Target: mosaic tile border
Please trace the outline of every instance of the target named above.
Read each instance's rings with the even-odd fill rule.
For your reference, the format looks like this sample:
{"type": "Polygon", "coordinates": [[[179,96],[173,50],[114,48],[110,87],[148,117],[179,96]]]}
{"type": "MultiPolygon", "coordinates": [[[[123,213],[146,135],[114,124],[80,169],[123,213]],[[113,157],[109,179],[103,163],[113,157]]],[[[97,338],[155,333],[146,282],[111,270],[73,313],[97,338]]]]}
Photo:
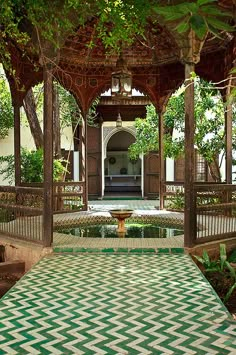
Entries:
{"type": "Polygon", "coordinates": [[[52,249],[54,253],[88,253],[86,254],[94,253],[98,254],[102,253],[127,254],[184,254],[186,249],[182,248],[129,248],[119,248],[121,247],[115,248],[86,248],[75,246],[71,247],[63,246],[56,246],[52,249]]]}
{"type": "MultiPolygon", "coordinates": [[[[55,231],[62,227],[74,227],[83,225],[104,224],[117,224],[115,220],[111,217],[103,216],[78,216],[75,218],[63,218],[60,220],[54,221],[54,229],[55,231]]],[[[126,219],[126,223],[144,223],[142,224],[154,223],[158,224],[163,227],[183,228],[184,224],[183,219],[179,218],[167,217],[163,217],[148,215],[144,215],[140,216],[136,216],[126,219]]]]}

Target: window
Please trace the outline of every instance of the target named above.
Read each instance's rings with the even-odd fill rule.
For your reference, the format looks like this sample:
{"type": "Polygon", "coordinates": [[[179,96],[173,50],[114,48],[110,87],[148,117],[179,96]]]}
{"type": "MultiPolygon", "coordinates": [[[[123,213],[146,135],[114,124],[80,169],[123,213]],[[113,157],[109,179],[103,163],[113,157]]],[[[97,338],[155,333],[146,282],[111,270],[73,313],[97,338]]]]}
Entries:
{"type": "Polygon", "coordinates": [[[195,155],[196,159],[196,181],[206,181],[206,163],[203,157],[202,157],[197,151],[195,155]]]}

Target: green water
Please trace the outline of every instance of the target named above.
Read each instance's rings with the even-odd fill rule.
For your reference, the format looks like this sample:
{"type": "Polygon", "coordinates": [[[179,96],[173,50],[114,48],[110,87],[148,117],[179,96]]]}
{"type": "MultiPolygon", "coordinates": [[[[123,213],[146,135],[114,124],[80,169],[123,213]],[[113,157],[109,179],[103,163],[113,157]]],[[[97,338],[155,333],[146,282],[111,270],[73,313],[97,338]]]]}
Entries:
{"type": "MultiPolygon", "coordinates": [[[[126,230],[125,238],[167,238],[183,234],[183,230],[179,229],[161,227],[158,225],[148,224],[144,225],[140,224],[125,224],[126,230]]],[[[118,236],[116,231],[117,227],[116,225],[92,225],[88,226],[82,226],[71,228],[58,230],[57,232],[68,234],[82,238],[117,238],[118,236]]]]}

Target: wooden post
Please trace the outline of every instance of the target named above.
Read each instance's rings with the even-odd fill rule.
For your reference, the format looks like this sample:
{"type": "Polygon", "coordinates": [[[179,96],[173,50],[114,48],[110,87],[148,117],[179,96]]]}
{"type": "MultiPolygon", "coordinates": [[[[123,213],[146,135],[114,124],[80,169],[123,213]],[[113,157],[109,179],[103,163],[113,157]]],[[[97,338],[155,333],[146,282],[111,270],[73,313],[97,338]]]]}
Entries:
{"type": "Polygon", "coordinates": [[[81,174],[81,180],[84,181],[84,192],[83,197],[84,195],[84,200],[83,202],[87,211],[88,207],[88,184],[87,157],[87,123],[86,114],[84,114],[83,117],[81,129],[80,131],[81,133],[80,138],[81,136],[81,160],[80,158],[81,166],[81,170],[80,168],[81,174]]]}
{"type": "Polygon", "coordinates": [[[194,73],[194,63],[185,63],[185,81],[186,85],[185,96],[185,180],[184,184],[185,194],[185,200],[184,223],[184,243],[185,247],[191,247],[194,243],[196,227],[195,206],[194,199],[195,201],[194,188],[194,135],[195,131],[194,108],[194,83],[189,80],[192,71],[194,73]]]}
{"type": "Polygon", "coordinates": [[[53,102],[52,98],[53,88],[52,73],[50,69],[44,66],[44,116],[43,120],[44,128],[44,200],[43,223],[43,242],[44,246],[51,246],[53,237],[53,173],[53,102]]]}
{"type": "MultiPolygon", "coordinates": [[[[226,154],[225,159],[226,157],[225,172],[226,180],[226,184],[232,184],[232,125],[233,111],[231,102],[226,104],[225,119],[225,138],[226,154]]],[[[228,203],[232,202],[232,192],[231,190],[227,190],[227,192],[224,197],[226,203],[228,203]]],[[[231,217],[232,215],[232,208],[228,208],[225,213],[226,216],[231,217]]],[[[228,90],[228,92],[226,98],[226,100],[228,100],[230,91],[230,85],[228,90]]],[[[231,84],[232,79],[230,79],[230,84],[231,84]]]]}
{"type": "Polygon", "coordinates": [[[225,119],[225,133],[226,153],[226,183],[228,184],[232,184],[232,115],[233,117],[232,108],[232,104],[227,104],[226,106],[225,119]]]}
{"type": "Polygon", "coordinates": [[[159,202],[160,206],[159,207],[161,211],[164,207],[164,198],[163,194],[164,190],[165,174],[164,155],[164,145],[163,143],[164,131],[163,116],[164,112],[163,111],[159,112],[159,169],[160,173],[159,178],[159,202]]]}
{"type": "Polygon", "coordinates": [[[19,186],[21,183],[21,154],[20,150],[21,144],[20,123],[20,105],[18,104],[14,104],[14,153],[15,173],[15,186],[19,186]]]}

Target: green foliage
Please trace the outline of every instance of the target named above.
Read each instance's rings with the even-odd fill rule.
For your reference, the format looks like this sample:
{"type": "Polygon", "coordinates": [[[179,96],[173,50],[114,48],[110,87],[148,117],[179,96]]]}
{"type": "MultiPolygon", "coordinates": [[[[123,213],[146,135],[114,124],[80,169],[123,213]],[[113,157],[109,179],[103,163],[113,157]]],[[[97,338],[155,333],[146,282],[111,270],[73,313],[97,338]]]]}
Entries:
{"type": "MultiPolygon", "coordinates": [[[[42,149],[35,151],[30,151],[22,147],[21,154],[21,178],[23,183],[43,182],[43,153],[42,149]]],[[[3,179],[8,181],[11,185],[14,180],[14,158],[13,154],[8,156],[0,156],[0,173],[3,177],[3,179]]],[[[53,163],[53,177],[54,181],[61,181],[62,177],[66,172],[64,165],[65,161],[61,159],[55,159],[53,163]]]]}
{"type": "Polygon", "coordinates": [[[72,124],[75,125],[77,124],[78,120],[81,120],[79,107],[74,97],[69,91],[65,89],[60,85],[55,83],[59,98],[59,108],[60,120],[61,130],[65,127],[70,127],[72,124]]]}
{"type": "Polygon", "coordinates": [[[119,51],[123,45],[131,45],[137,35],[144,36],[144,28],[148,17],[151,13],[152,9],[152,1],[142,0],[128,0],[124,1],[120,0],[105,1],[96,1],[99,11],[98,10],[99,18],[97,28],[98,37],[101,38],[106,48],[112,48],[119,51]]]}
{"type": "MultiPolygon", "coordinates": [[[[224,112],[224,108],[221,96],[211,83],[208,83],[196,77],[194,81],[195,85],[195,122],[196,126],[195,131],[195,146],[202,157],[209,163],[213,162],[215,157],[225,150],[224,112]]],[[[184,155],[184,122],[185,118],[184,99],[184,91],[182,86],[170,98],[164,116],[164,125],[165,129],[164,142],[164,156],[176,159],[184,155]]],[[[139,118],[135,120],[136,133],[136,142],[129,147],[129,156],[134,159],[141,153],[145,154],[152,150],[158,150],[158,116],[153,105],[147,106],[147,115],[145,120],[139,118]]],[[[233,135],[233,147],[236,147],[236,134],[233,135]]],[[[236,132],[235,124],[233,130],[236,132]]],[[[233,119],[236,120],[236,114],[233,119]]]]}
{"type": "Polygon", "coordinates": [[[202,257],[196,256],[197,255],[194,256],[199,263],[202,264],[205,270],[206,276],[211,273],[218,273],[224,277],[226,279],[230,278],[231,281],[227,291],[224,297],[223,302],[226,304],[233,292],[236,288],[236,272],[235,268],[231,265],[227,258],[226,248],[225,244],[220,244],[220,254],[218,259],[216,260],[212,260],[206,250],[203,251],[202,257]]]}
{"type": "Polygon", "coordinates": [[[176,5],[155,6],[155,10],[157,14],[162,16],[167,22],[175,21],[177,24],[175,28],[177,32],[181,33],[185,33],[191,29],[194,31],[199,39],[204,39],[208,32],[210,32],[218,36],[220,35],[220,31],[234,31],[234,27],[229,24],[229,20],[232,16],[232,14],[228,13],[217,6],[217,0],[198,0],[194,2],[182,2],[176,5]]]}
{"type": "Polygon", "coordinates": [[[203,250],[203,252],[202,257],[195,255],[194,256],[198,262],[202,264],[205,269],[206,272],[219,271],[218,262],[217,260],[211,260],[207,251],[205,250],[203,250]]]}
{"type": "Polygon", "coordinates": [[[164,137],[164,151],[165,157],[169,157],[175,159],[179,158],[180,156],[184,155],[184,140],[183,136],[178,136],[180,137],[173,138],[171,134],[167,133],[164,137]]]}
{"type": "Polygon", "coordinates": [[[163,6],[158,6],[158,2],[151,0],[100,0],[96,1],[92,0],[55,0],[51,1],[45,0],[0,0],[1,9],[0,16],[1,30],[0,51],[0,55],[5,63],[10,60],[7,44],[9,38],[21,48],[28,42],[32,34],[37,35],[41,42],[40,47],[43,39],[51,43],[56,48],[60,47],[64,42],[65,38],[76,30],[78,26],[84,25],[88,19],[93,18],[95,22],[94,29],[94,37],[88,45],[92,47],[96,38],[101,39],[106,49],[112,48],[118,51],[124,46],[131,45],[138,35],[145,37],[145,26],[151,16],[156,23],[159,15],[167,22],[172,21],[177,22],[175,30],[183,34],[191,28],[196,33],[199,38],[204,38],[208,31],[218,35],[219,31],[231,31],[235,29],[228,24],[229,20],[233,15],[219,8],[216,0],[199,0],[192,2],[183,1],[175,5],[169,5],[169,1],[163,6]]]}
{"type": "Polygon", "coordinates": [[[228,262],[236,263],[236,249],[234,249],[231,253],[228,259],[230,261],[228,262]]]}
{"type": "MultiPolygon", "coordinates": [[[[81,125],[82,121],[82,114],[77,102],[74,96],[68,91],[59,85],[57,85],[59,96],[59,108],[60,116],[61,128],[66,127],[73,125],[74,128],[77,124],[81,125]]],[[[96,125],[95,121],[97,117],[96,108],[98,104],[99,100],[99,98],[97,98],[92,104],[89,110],[87,117],[87,122],[88,126],[96,126],[96,125]]]]}
{"type": "MultiPolygon", "coordinates": [[[[74,127],[78,124],[81,124],[82,120],[82,116],[81,111],[75,98],[70,92],[62,87],[59,83],[55,82],[54,84],[58,93],[59,108],[60,122],[60,126],[62,130],[66,127],[70,127],[72,124],[74,127]]],[[[39,85],[35,86],[33,90],[35,98],[36,105],[38,116],[43,113],[43,85],[41,82],[39,85]]],[[[87,117],[87,124],[90,126],[96,126],[95,121],[97,117],[96,108],[99,102],[99,98],[97,98],[92,104],[89,110],[87,117]]]]}
{"type": "Polygon", "coordinates": [[[129,45],[138,34],[143,35],[147,17],[151,14],[151,9],[152,1],[140,0],[110,0],[112,1],[102,0],[97,1],[91,0],[56,0],[52,1],[44,0],[26,0],[23,2],[20,0],[0,0],[1,7],[0,18],[2,36],[0,42],[0,54],[3,58],[5,52],[5,62],[10,59],[7,49],[7,43],[6,38],[11,38],[19,46],[28,42],[32,33],[36,33],[40,40],[44,39],[52,44],[54,48],[60,47],[68,35],[73,33],[79,25],[84,25],[87,20],[94,18],[95,23],[94,30],[94,37],[88,45],[93,46],[95,37],[101,38],[106,48],[113,48],[120,49],[121,45],[125,44],[129,45]]]}
{"type": "Polygon", "coordinates": [[[138,158],[140,154],[145,154],[151,151],[158,150],[158,116],[155,109],[154,105],[148,105],[146,108],[146,119],[138,118],[135,120],[136,136],[136,142],[130,145],[129,150],[129,156],[132,161],[138,158]]]}
{"type": "MultiPolygon", "coordinates": [[[[11,97],[5,76],[0,74],[0,139],[2,139],[8,136],[9,130],[14,126],[13,109],[11,99],[11,97]]],[[[0,70],[1,72],[1,68],[0,66],[0,70]]]]}
{"type": "Polygon", "coordinates": [[[2,176],[3,180],[5,180],[12,184],[14,180],[14,157],[13,155],[10,155],[6,156],[0,156],[0,173],[2,176]]]}
{"type": "MultiPolygon", "coordinates": [[[[199,153],[208,163],[212,162],[217,155],[225,149],[224,140],[224,108],[220,93],[214,89],[213,85],[197,78],[195,80],[195,125],[195,145],[199,153]]],[[[167,118],[167,125],[179,133],[175,136],[167,135],[165,138],[165,156],[176,158],[180,156],[184,153],[184,97],[182,92],[180,95],[173,94],[168,103],[165,115],[167,118]]]]}
{"type": "Polygon", "coordinates": [[[21,166],[22,182],[28,183],[33,182],[42,182],[43,180],[43,153],[41,149],[36,151],[29,151],[25,149],[22,149],[21,156],[21,166]]]}
{"type": "Polygon", "coordinates": [[[170,199],[169,203],[167,207],[169,209],[179,210],[183,210],[185,205],[184,199],[184,195],[177,190],[174,196],[171,196],[170,199]]]}
{"type": "Polygon", "coordinates": [[[236,288],[236,272],[235,268],[231,266],[229,262],[226,262],[227,268],[230,274],[231,280],[232,278],[233,282],[225,296],[223,300],[224,303],[228,303],[227,302],[236,288]]]}
{"type": "Polygon", "coordinates": [[[22,31],[20,27],[20,23],[22,19],[22,15],[19,14],[19,10],[22,6],[21,1],[19,0],[0,0],[0,32],[0,60],[4,65],[4,67],[10,69],[10,60],[11,60],[8,48],[8,39],[10,38],[20,47],[26,44],[29,38],[27,34],[23,31],[22,31]]]}

